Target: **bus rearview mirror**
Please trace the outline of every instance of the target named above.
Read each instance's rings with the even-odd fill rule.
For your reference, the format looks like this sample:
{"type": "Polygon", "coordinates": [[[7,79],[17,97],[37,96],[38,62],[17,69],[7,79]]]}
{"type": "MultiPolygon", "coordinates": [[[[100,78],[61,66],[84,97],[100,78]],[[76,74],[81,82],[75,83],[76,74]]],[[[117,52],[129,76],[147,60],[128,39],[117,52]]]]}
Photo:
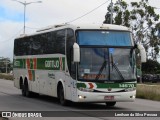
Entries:
{"type": "Polygon", "coordinates": [[[80,62],[80,49],[78,44],[76,43],[74,43],[73,48],[73,62],[80,62]]]}

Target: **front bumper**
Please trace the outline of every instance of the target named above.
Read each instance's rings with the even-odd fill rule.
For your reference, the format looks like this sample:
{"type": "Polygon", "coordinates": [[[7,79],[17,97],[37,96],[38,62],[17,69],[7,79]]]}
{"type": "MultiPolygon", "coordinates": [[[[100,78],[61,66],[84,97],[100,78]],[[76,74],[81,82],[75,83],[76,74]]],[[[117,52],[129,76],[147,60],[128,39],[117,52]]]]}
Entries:
{"type": "Polygon", "coordinates": [[[113,102],[111,101],[118,102],[133,102],[135,99],[136,94],[136,90],[132,91],[124,92],[119,92],[115,93],[117,92],[111,93],[105,93],[89,92],[85,92],[78,90],[77,91],[77,97],[74,102],[113,102]],[[107,99],[106,101],[105,96],[111,96],[113,97],[114,95],[114,99],[110,100],[107,99]]]}

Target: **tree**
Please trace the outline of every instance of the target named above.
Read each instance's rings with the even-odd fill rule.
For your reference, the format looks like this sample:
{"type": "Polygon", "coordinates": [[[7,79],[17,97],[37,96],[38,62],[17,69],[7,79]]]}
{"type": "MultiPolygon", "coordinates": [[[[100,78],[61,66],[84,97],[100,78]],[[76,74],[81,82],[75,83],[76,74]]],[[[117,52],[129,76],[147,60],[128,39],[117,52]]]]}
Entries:
{"type": "MultiPolygon", "coordinates": [[[[153,58],[151,59],[156,60],[158,56],[159,51],[160,39],[158,36],[158,31],[160,31],[160,23],[158,23],[159,17],[159,15],[155,13],[154,8],[155,10],[155,8],[149,5],[148,0],[142,0],[139,2],[132,2],[131,1],[130,6],[126,2],[122,0],[118,0],[113,6],[113,15],[114,21],[113,19],[113,24],[122,25],[132,28],[133,36],[135,43],[139,43],[143,44],[147,52],[148,59],[149,58],[153,58]]],[[[111,5],[108,6],[108,11],[110,11],[106,14],[110,14],[111,12],[111,5]]],[[[106,21],[105,19],[104,23],[108,23],[106,21]]],[[[160,37],[160,34],[159,35],[160,37]]]]}
{"type": "MultiPolygon", "coordinates": [[[[118,0],[113,6],[113,14],[114,12],[113,16],[114,20],[113,18],[113,24],[119,25],[123,25],[129,27],[130,27],[129,20],[130,15],[130,11],[128,9],[128,5],[125,1],[121,0],[118,0]]],[[[111,7],[111,3],[108,7],[108,11],[105,17],[105,19],[104,23],[109,24],[110,24],[111,7]]]]}
{"type": "Polygon", "coordinates": [[[142,64],[142,69],[143,73],[148,74],[155,74],[159,72],[158,70],[160,70],[160,63],[159,63],[156,61],[150,59],[148,60],[147,61],[147,62],[142,64]]]}
{"type": "Polygon", "coordinates": [[[149,56],[154,60],[156,60],[159,52],[159,48],[158,47],[160,44],[160,42],[157,34],[156,34],[158,30],[157,28],[159,17],[160,16],[156,14],[153,7],[148,4],[148,0],[142,0],[139,2],[131,2],[131,5],[133,9],[131,11],[131,23],[134,24],[133,27],[134,35],[133,33],[136,42],[142,43],[146,49],[148,53],[147,55],[149,56]],[[150,48],[150,52],[149,50],[150,48]]]}
{"type": "Polygon", "coordinates": [[[12,71],[12,64],[9,58],[0,57],[0,73],[5,73],[10,71],[11,69],[12,71]]]}

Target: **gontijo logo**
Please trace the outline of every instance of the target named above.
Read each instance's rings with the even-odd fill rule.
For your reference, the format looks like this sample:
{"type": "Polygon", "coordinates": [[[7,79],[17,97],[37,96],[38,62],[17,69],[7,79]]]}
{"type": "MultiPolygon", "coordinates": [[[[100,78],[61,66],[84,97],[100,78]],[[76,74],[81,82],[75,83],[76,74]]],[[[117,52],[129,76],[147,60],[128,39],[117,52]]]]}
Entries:
{"type": "Polygon", "coordinates": [[[45,63],[45,67],[48,68],[52,67],[53,68],[59,68],[59,61],[57,60],[46,60],[45,63]]]}
{"type": "Polygon", "coordinates": [[[57,59],[47,60],[45,60],[45,68],[50,68],[62,70],[64,69],[64,63],[62,59],[62,57],[61,57],[57,59]]]}

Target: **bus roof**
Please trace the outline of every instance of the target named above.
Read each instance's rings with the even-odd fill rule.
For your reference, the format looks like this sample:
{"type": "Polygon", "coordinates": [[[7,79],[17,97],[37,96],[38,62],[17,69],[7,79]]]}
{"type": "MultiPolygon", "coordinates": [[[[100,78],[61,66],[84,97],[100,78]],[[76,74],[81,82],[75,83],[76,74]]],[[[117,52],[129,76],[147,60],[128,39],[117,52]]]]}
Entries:
{"type": "Polygon", "coordinates": [[[74,30],[86,30],[84,29],[89,30],[96,30],[94,29],[101,30],[113,30],[128,31],[132,31],[128,28],[123,26],[111,24],[61,24],[57,25],[54,25],[45,27],[36,31],[37,32],[32,34],[26,35],[28,34],[23,35],[23,34],[19,37],[17,38],[22,38],[24,37],[36,35],[48,32],[59,30],[67,28],[70,28],[74,30]]]}

